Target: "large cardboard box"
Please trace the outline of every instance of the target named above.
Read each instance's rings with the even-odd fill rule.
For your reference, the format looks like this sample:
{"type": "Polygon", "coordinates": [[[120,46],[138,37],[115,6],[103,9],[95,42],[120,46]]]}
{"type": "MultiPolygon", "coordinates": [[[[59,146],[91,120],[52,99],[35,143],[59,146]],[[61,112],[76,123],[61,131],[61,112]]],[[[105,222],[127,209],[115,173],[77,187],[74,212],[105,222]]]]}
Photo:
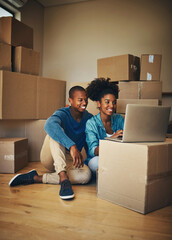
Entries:
{"type": "Polygon", "coordinates": [[[19,46],[14,48],[13,63],[13,71],[23,73],[37,75],[39,75],[39,70],[40,56],[39,52],[35,51],[31,49],[26,48],[19,46]]]}
{"type": "Polygon", "coordinates": [[[142,54],[141,57],[141,69],[140,80],[160,80],[161,67],[161,63],[162,55],[156,54],[153,55],[149,54],[142,54]]]}
{"type": "Polygon", "coordinates": [[[111,81],[121,81],[130,80],[134,81],[135,80],[139,80],[140,72],[140,58],[132,55],[127,54],[125,55],[115,56],[111,57],[103,58],[97,60],[97,69],[98,77],[102,77],[107,78],[107,77],[111,78],[111,81]]]}
{"type": "Polygon", "coordinates": [[[36,119],[37,115],[37,110],[36,106],[37,98],[37,78],[36,76],[18,73],[0,70],[0,119],[36,119]]]}
{"type": "Polygon", "coordinates": [[[11,71],[11,46],[7,44],[1,43],[0,41],[0,70],[7,70],[11,71]]]}
{"type": "Polygon", "coordinates": [[[105,140],[100,140],[98,182],[98,197],[102,198],[109,201],[141,213],[144,214],[172,204],[172,139],[165,142],[157,143],[122,143],[105,140]]]}
{"type": "Polygon", "coordinates": [[[126,105],[129,104],[134,104],[149,105],[158,106],[159,104],[159,100],[157,99],[117,99],[117,105],[116,112],[119,113],[125,113],[126,111],[126,105]]]}
{"type": "Polygon", "coordinates": [[[12,17],[1,17],[0,20],[0,42],[3,42],[13,46],[21,46],[34,49],[33,48],[33,29],[30,27],[12,17]]]}
{"type": "Polygon", "coordinates": [[[28,138],[28,159],[30,162],[33,161],[40,161],[40,154],[41,150],[46,134],[44,127],[46,120],[28,120],[30,121],[25,121],[25,137],[28,138]]]}
{"type": "Polygon", "coordinates": [[[14,173],[26,166],[28,161],[28,140],[25,138],[0,138],[0,173],[14,173]]]}
{"type": "Polygon", "coordinates": [[[38,77],[37,92],[37,119],[46,119],[49,117],[58,109],[65,106],[66,90],[66,81],[51,79],[50,78],[38,77]]]}
{"type": "MultiPolygon", "coordinates": [[[[86,110],[90,113],[94,115],[97,115],[99,112],[99,110],[97,106],[97,103],[89,99],[88,98],[88,103],[87,108],[86,110]]],[[[70,88],[74,86],[78,85],[84,88],[85,90],[86,86],[87,88],[90,82],[73,82],[70,84],[70,88]]]]}
{"type": "Polygon", "coordinates": [[[162,82],[158,81],[150,81],[152,82],[146,81],[132,81],[128,82],[120,82],[119,85],[119,99],[157,99],[161,101],[162,99],[162,82]]]}

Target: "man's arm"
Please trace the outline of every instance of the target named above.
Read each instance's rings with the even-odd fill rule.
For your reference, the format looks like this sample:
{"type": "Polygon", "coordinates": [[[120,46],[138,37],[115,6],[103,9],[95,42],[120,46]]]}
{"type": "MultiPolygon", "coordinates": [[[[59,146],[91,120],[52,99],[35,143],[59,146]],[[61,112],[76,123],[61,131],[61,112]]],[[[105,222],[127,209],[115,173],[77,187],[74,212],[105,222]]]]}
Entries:
{"type": "Polygon", "coordinates": [[[45,124],[45,126],[44,128],[47,134],[53,139],[58,142],[62,145],[67,149],[70,150],[70,147],[73,145],[75,145],[75,141],[74,143],[65,133],[62,126],[62,122],[65,121],[65,118],[68,117],[65,113],[58,110],[52,115],[52,116],[48,118],[45,124]]]}

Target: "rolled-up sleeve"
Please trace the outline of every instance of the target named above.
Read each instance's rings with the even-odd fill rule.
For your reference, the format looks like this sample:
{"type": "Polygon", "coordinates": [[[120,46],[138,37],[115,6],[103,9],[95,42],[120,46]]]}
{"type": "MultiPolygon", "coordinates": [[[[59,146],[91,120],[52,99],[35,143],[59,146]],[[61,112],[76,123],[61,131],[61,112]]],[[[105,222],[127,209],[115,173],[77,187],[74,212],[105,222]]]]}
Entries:
{"type": "Polygon", "coordinates": [[[58,111],[56,111],[52,116],[48,118],[45,124],[45,126],[44,128],[47,134],[53,139],[61,144],[66,148],[69,150],[71,146],[75,144],[65,133],[62,126],[63,120],[66,117],[65,114],[58,111]]]}

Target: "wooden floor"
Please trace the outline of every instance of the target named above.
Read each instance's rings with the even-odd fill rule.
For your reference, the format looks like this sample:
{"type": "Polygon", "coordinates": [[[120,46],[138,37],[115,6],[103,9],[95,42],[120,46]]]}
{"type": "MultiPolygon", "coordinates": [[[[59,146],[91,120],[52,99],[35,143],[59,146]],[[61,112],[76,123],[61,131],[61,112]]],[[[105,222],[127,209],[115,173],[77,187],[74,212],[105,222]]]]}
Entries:
{"type": "MultiPolygon", "coordinates": [[[[40,239],[55,240],[53,239],[64,240],[80,240],[84,239],[89,240],[102,240],[106,239],[108,240],[115,239],[119,240],[124,239],[143,239],[147,240],[151,239],[156,240],[172,240],[172,206],[161,209],[146,215],[143,215],[119,206],[101,199],[97,198],[96,191],[96,185],[94,182],[88,185],[82,186],[73,186],[76,198],[70,201],[64,201],[60,199],[58,194],[59,190],[59,186],[56,185],[36,184],[11,188],[8,185],[9,180],[15,175],[11,174],[0,174],[0,239],[3,240],[7,239],[14,240],[27,239],[36,240],[40,239]]],[[[20,172],[25,172],[34,168],[37,169],[39,174],[45,173],[45,169],[38,163],[31,163],[24,169],[20,172]]]]}

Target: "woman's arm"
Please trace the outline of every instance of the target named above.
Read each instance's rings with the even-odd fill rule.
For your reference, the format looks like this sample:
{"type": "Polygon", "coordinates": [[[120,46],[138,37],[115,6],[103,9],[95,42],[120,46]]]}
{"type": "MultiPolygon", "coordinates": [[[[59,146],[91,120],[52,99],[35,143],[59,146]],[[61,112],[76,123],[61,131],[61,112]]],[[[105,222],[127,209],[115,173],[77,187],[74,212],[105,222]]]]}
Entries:
{"type": "Polygon", "coordinates": [[[96,156],[97,152],[97,149],[95,153],[95,149],[99,146],[99,140],[98,135],[97,126],[94,120],[92,118],[88,120],[86,124],[86,131],[85,129],[86,136],[86,140],[88,148],[88,153],[90,157],[92,157],[96,156]]]}

